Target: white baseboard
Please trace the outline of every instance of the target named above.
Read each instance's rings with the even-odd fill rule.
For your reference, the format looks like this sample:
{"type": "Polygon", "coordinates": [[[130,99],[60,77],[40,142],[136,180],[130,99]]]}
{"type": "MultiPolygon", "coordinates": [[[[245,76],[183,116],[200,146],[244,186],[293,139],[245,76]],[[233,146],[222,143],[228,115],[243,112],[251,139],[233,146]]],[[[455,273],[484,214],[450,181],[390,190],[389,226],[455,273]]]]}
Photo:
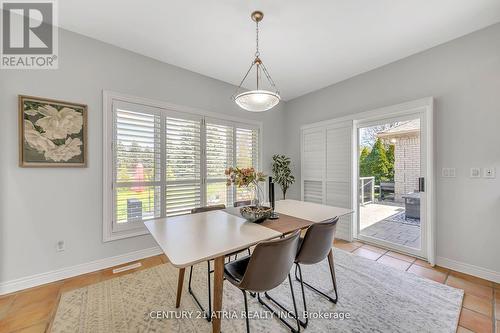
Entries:
{"type": "Polygon", "coordinates": [[[443,267],[478,277],[491,281],[498,283],[500,283],[500,272],[498,272],[484,268],[451,259],[437,256],[436,260],[436,264],[443,267]]]}
{"type": "Polygon", "coordinates": [[[73,266],[63,268],[30,276],[25,277],[3,282],[0,282],[0,295],[6,294],[52,282],[108,268],[163,253],[159,247],[153,247],[112,257],[97,260],[73,266]]]}

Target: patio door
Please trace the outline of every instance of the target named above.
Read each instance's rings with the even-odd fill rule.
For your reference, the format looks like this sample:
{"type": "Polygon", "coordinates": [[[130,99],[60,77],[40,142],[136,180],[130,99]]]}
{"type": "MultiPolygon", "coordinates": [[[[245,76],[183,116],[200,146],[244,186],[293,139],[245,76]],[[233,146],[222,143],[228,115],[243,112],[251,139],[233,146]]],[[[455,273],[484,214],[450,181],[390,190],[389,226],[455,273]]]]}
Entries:
{"type": "Polygon", "coordinates": [[[430,176],[429,145],[432,138],[429,132],[426,111],[416,112],[403,111],[401,115],[394,114],[377,116],[376,112],[366,119],[359,119],[354,122],[357,139],[354,149],[354,174],[358,176],[354,181],[356,187],[357,213],[354,238],[433,261],[433,247],[429,248],[429,233],[430,199],[426,191],[426,186],[432,183],[425,177],[430,176]]]}

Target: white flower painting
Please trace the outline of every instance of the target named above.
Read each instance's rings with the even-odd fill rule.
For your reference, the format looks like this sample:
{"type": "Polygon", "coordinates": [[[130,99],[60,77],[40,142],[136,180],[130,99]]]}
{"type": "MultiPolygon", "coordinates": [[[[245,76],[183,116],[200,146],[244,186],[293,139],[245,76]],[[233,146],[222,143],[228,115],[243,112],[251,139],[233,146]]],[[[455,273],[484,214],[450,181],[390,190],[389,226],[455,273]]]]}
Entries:
{"type": "Polygon", "coordinates": [[[85,166],[86,160],[85,152],[86,138],[86,111],[87,109],[85,105],[35,98],[20,95],[19,99],[22,124],[22,133],[20,145],[21,166],[85,166]]]}

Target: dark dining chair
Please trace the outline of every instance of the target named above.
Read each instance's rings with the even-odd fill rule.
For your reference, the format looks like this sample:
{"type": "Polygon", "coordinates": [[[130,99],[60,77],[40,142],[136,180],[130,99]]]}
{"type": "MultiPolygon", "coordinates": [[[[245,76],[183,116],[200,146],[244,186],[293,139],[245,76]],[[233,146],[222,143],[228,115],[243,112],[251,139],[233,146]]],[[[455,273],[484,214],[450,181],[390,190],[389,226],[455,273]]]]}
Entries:
{"type": "MultiPolygon", "coordinates": [[[[202,305],[192,288],[192,282],[193,266],[190,267],[189,279],[188,284],[188,291],[195,301],[202,312],[206,313],[205,317],[208,322],[212,321],[211,320],[211,312],[212,307],[211,296],[211,280],[210,275],[213,271],[210,264],[210,260],[207,261],[207,267],[208,301],[208,313],[202,305]]],[[[201,207],[194,208],[190,211],[193,214],[212,211],[225,209],[227,207],[223,204],[218,204],[220,205],[216,205],[201,207]]],[[[233,254],[236,260],[239,252],[235,252],[225,256],[230,261],[233,254]]],[[[251,254],[250,249],[247,249],[249,255],[251,254]]]]}
{"type": "MultiPolygon", "coordinates": [[[[295,260],[295,279],[301,283],[301,289],[304,308],[304,312],[307,313],[307,308],[304,290],[304,285],[320,295],[326,298],[333,303],[337,303],[338,297],[337,286],[335,274],[333,253],[332,249],[336,227],[339,217],[333,219],[311,225],[307,230],[304,236],[299,239],[298,251],[295,260]],[[321,262],[326,258],[328,258],[330,272],[332,280],[335,296],[331,297],[303,280],[301,265],[313,265],[321,262]]],[[[281,304],[267,294],[266,297],[271,300],[282,309],[289,311],[281,304]]],[[[306,328],[308,324],[308,316],[304,320],[298,319],[302,327],[306,328]]]]}
{"type": "Polygon", "coordinates": [[[263,305],[275,315],[293,332],[300,332],[300,326],[290,272],[296,256],[300,232],[297,231],[286,237],[275,240],[266,241],[257,244],[251,256],[247,256],[225,264],[224,271],[224,275],[227,280],[242,291],[244,298],[244,302],[247,333],[251,332],[250,331],[248,312],[247,291],[256,293],[259,303],[263,305]],[[291,314],[296,321],[297,328],[295,328],[283,318],[274,311],[260,296],[260,292],[266,292],[277,287],[285,281],[287,277],[290,285],[290,289],[294,308],[294,314],[291,314]]]}
{"type": "MultiPolygon", "coordinates": [[[[207,262],[207,271],[208,293],[208,314],[197,297],[192,288],[191,284],[192,280],[193,266],[190,267],[189,279],[188,286],[188,291],[191,295],[199,307],[206,315],[205,317],[207,321],[211,322],[211,281],[210,274],[214,272],[211,268],[210,261],[209,259],[207,262]]],[[[190,211],[193,214],[205,212],[225,209],[227,207],[223,204],[219,204],[221,205],[217,205],[202,207],[194,208],[190,211]]]]}

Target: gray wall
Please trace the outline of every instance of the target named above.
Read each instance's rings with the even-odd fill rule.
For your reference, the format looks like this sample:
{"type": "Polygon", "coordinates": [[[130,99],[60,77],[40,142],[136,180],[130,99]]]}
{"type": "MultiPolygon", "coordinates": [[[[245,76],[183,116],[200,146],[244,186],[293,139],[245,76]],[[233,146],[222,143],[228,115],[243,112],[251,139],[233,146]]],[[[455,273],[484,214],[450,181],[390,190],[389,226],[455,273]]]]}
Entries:
{"type": "Polygon", "coordinates": [[[229,99],[237,87],[148,58],[113,46],[66,31],[60,31],[60,61],[58,70],[0,70],[0,107],[2,128],[0,132],[1,153],[0,168],[0,282],[88,262],[154,246],[154,241],[148,236],[137,237],[106,243],[102,241],[102,90],[105,89],[142,97],[155,99],[243,118],[264,121],[264,169],[268,172],[272,154],[282,152],[282,141],[283,103],[272,112],[258,114],[242,111],[229,99]],[[18,167],[17,94],[23,94],[58,99],[88,104],[88,167],[83,169],[59,168],[30,169],[18,167]],[[57,240],[66,240],[66,251],[59,253],[55,250],[57,240]]]}
{"type": "Polygon", "coordinates": [[[499,173],[500,157],[500,23],[490,27],[418,54],[290,101],[286,105],[286,149],[293,159],[298,180],[290,193],[290,197],[300,198],[300,141],[299,130],[301,125],[395,104],[429,96],[436,97],[435,137],[437,200],[437,256],[446,258],[500,272],[500,243],[498,239],[500,232],[500,174],[493,180],[469,178],[469,168],[496,166],[499,173]],[[457,178],[440,178],[441,167],[456,167],[457,178]]]}
{"type": "Polygon", "coordinates": [[[436,96],[436,168],[457,167],[457,179],[437,179],[438,255],[499,272],[500,234],[500,180],[468,179],[469,167],[500,166],[500,138],[497,133],[500,122],[500,24],[489,28],[280,105],[271,112],[257,114],[240,111],[230,99],[234,86],[139,55],[66,31],[60,31],[60,69],[52,71],[0,71],[1,152],[0,167],[0,282],[36,274],[150,247],[155,245],[149,235],[106,243],[102,241],[102,89],[110,90],[241,117],[264,121],[264,170],[268,171],[271,154],[287,151],[293,158],[297,182],[290,192],[290,197],[300,197],[299,129],[301,125],[429,96],[436,96]],[[31,169],[18,167],[17,94],[25,94],[85,103],[89,106],[89,163],[86,169],[31,169]],[[66,240],[66,252],[55,252],[56,240],[66,240]]]}

